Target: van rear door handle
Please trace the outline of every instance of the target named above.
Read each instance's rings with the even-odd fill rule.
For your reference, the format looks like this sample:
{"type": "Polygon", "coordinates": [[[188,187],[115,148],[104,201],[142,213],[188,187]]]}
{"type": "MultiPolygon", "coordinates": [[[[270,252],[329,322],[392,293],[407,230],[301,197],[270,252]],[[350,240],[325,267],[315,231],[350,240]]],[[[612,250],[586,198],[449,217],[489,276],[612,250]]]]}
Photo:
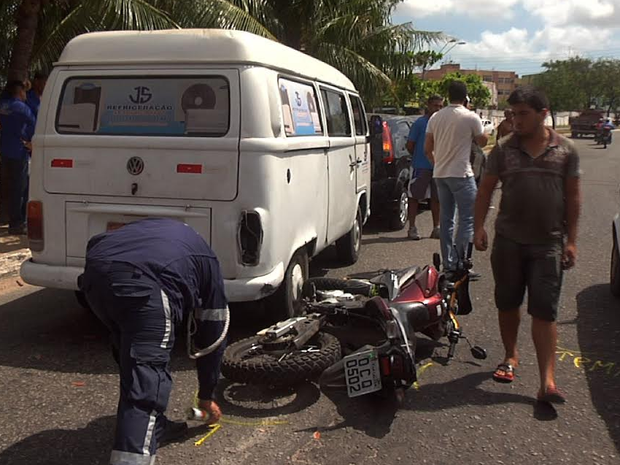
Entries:
{"type": "Polygon", "coordinates": [[[351,162],[349,166],[352,168],[356,167],[357,165],[361,165],[362,161],[361,159],[357,159],[356,161],[352,162],[351,162]]]}

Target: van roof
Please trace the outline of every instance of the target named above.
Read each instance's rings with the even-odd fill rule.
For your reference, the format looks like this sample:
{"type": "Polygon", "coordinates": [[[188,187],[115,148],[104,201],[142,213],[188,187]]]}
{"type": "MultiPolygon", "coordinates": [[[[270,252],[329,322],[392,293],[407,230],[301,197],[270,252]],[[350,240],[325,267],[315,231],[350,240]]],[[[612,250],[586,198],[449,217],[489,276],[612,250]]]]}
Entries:
{"type": "Polygon", "coordinates": [[[174,30],[100,32],[84,34],[72,39],[65,47],[56,65],[69,66],[89,65],[148,64],[182,63],[255,64],[322,81],[346,89],[355,91],[353,84],[346,76],[326,63],[272,40],[242,31],[214,29],[172,29],[174,30]]]}

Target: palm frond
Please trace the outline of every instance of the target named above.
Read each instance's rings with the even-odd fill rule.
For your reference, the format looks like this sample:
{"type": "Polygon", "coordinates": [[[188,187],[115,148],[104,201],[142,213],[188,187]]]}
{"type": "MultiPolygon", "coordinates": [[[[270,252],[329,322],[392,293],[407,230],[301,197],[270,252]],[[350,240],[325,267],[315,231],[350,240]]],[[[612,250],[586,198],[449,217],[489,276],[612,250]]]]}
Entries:
{"type": "Polygon", "coordinates": [[[269,16],[270,10],[266,0],[253,1],[249,0],[177,0],[172,11],[172,16],[177,19],[182,27],[198,27],[242,30],[275,40],[275,36],[266,24],[273,23],[273,16],[269,16]]]}

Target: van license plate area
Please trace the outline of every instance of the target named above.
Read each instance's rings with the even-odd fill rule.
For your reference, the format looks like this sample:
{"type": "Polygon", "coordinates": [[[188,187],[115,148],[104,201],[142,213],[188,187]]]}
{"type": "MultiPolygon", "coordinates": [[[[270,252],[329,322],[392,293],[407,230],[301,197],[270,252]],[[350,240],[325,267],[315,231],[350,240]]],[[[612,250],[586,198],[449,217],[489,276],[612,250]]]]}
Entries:
{"type": "Polygon", "coordinates": [[[115,222],[108,222],[107,224],[106,231],[113,231],[120,228],[126,224],[127,223],[115,222]]]}
{"type": "Polygon", "coordinates": [[[348,397],[355,397],[371,393],[380,390],[382,387],[378,357],[376,349],[372,349],[365,351],[352,354],[348,356],[344,357],[344,366],[348,397]]]}

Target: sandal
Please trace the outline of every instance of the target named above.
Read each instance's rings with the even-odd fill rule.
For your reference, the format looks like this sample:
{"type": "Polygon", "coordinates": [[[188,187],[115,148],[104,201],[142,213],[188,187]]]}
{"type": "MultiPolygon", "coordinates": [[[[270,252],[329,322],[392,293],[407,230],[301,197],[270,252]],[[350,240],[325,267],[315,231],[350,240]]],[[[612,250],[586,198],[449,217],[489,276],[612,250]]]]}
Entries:
{"type": "Polygon", "coordinates": [[[557,389],[554,385],[553,387],[548,387],[545,392],[539,391],[537,398],[538,401],[543,402],[554,404],[562,404],[566,403],[566,399],[564,395],[557,389]]]}
{"type": "Polygon", "coordinates": [[[514,379],[514,368],[512,365],[505,363],[500,363],[493,374],[493,380],[500,383],[511,383],[514,379]]]}

